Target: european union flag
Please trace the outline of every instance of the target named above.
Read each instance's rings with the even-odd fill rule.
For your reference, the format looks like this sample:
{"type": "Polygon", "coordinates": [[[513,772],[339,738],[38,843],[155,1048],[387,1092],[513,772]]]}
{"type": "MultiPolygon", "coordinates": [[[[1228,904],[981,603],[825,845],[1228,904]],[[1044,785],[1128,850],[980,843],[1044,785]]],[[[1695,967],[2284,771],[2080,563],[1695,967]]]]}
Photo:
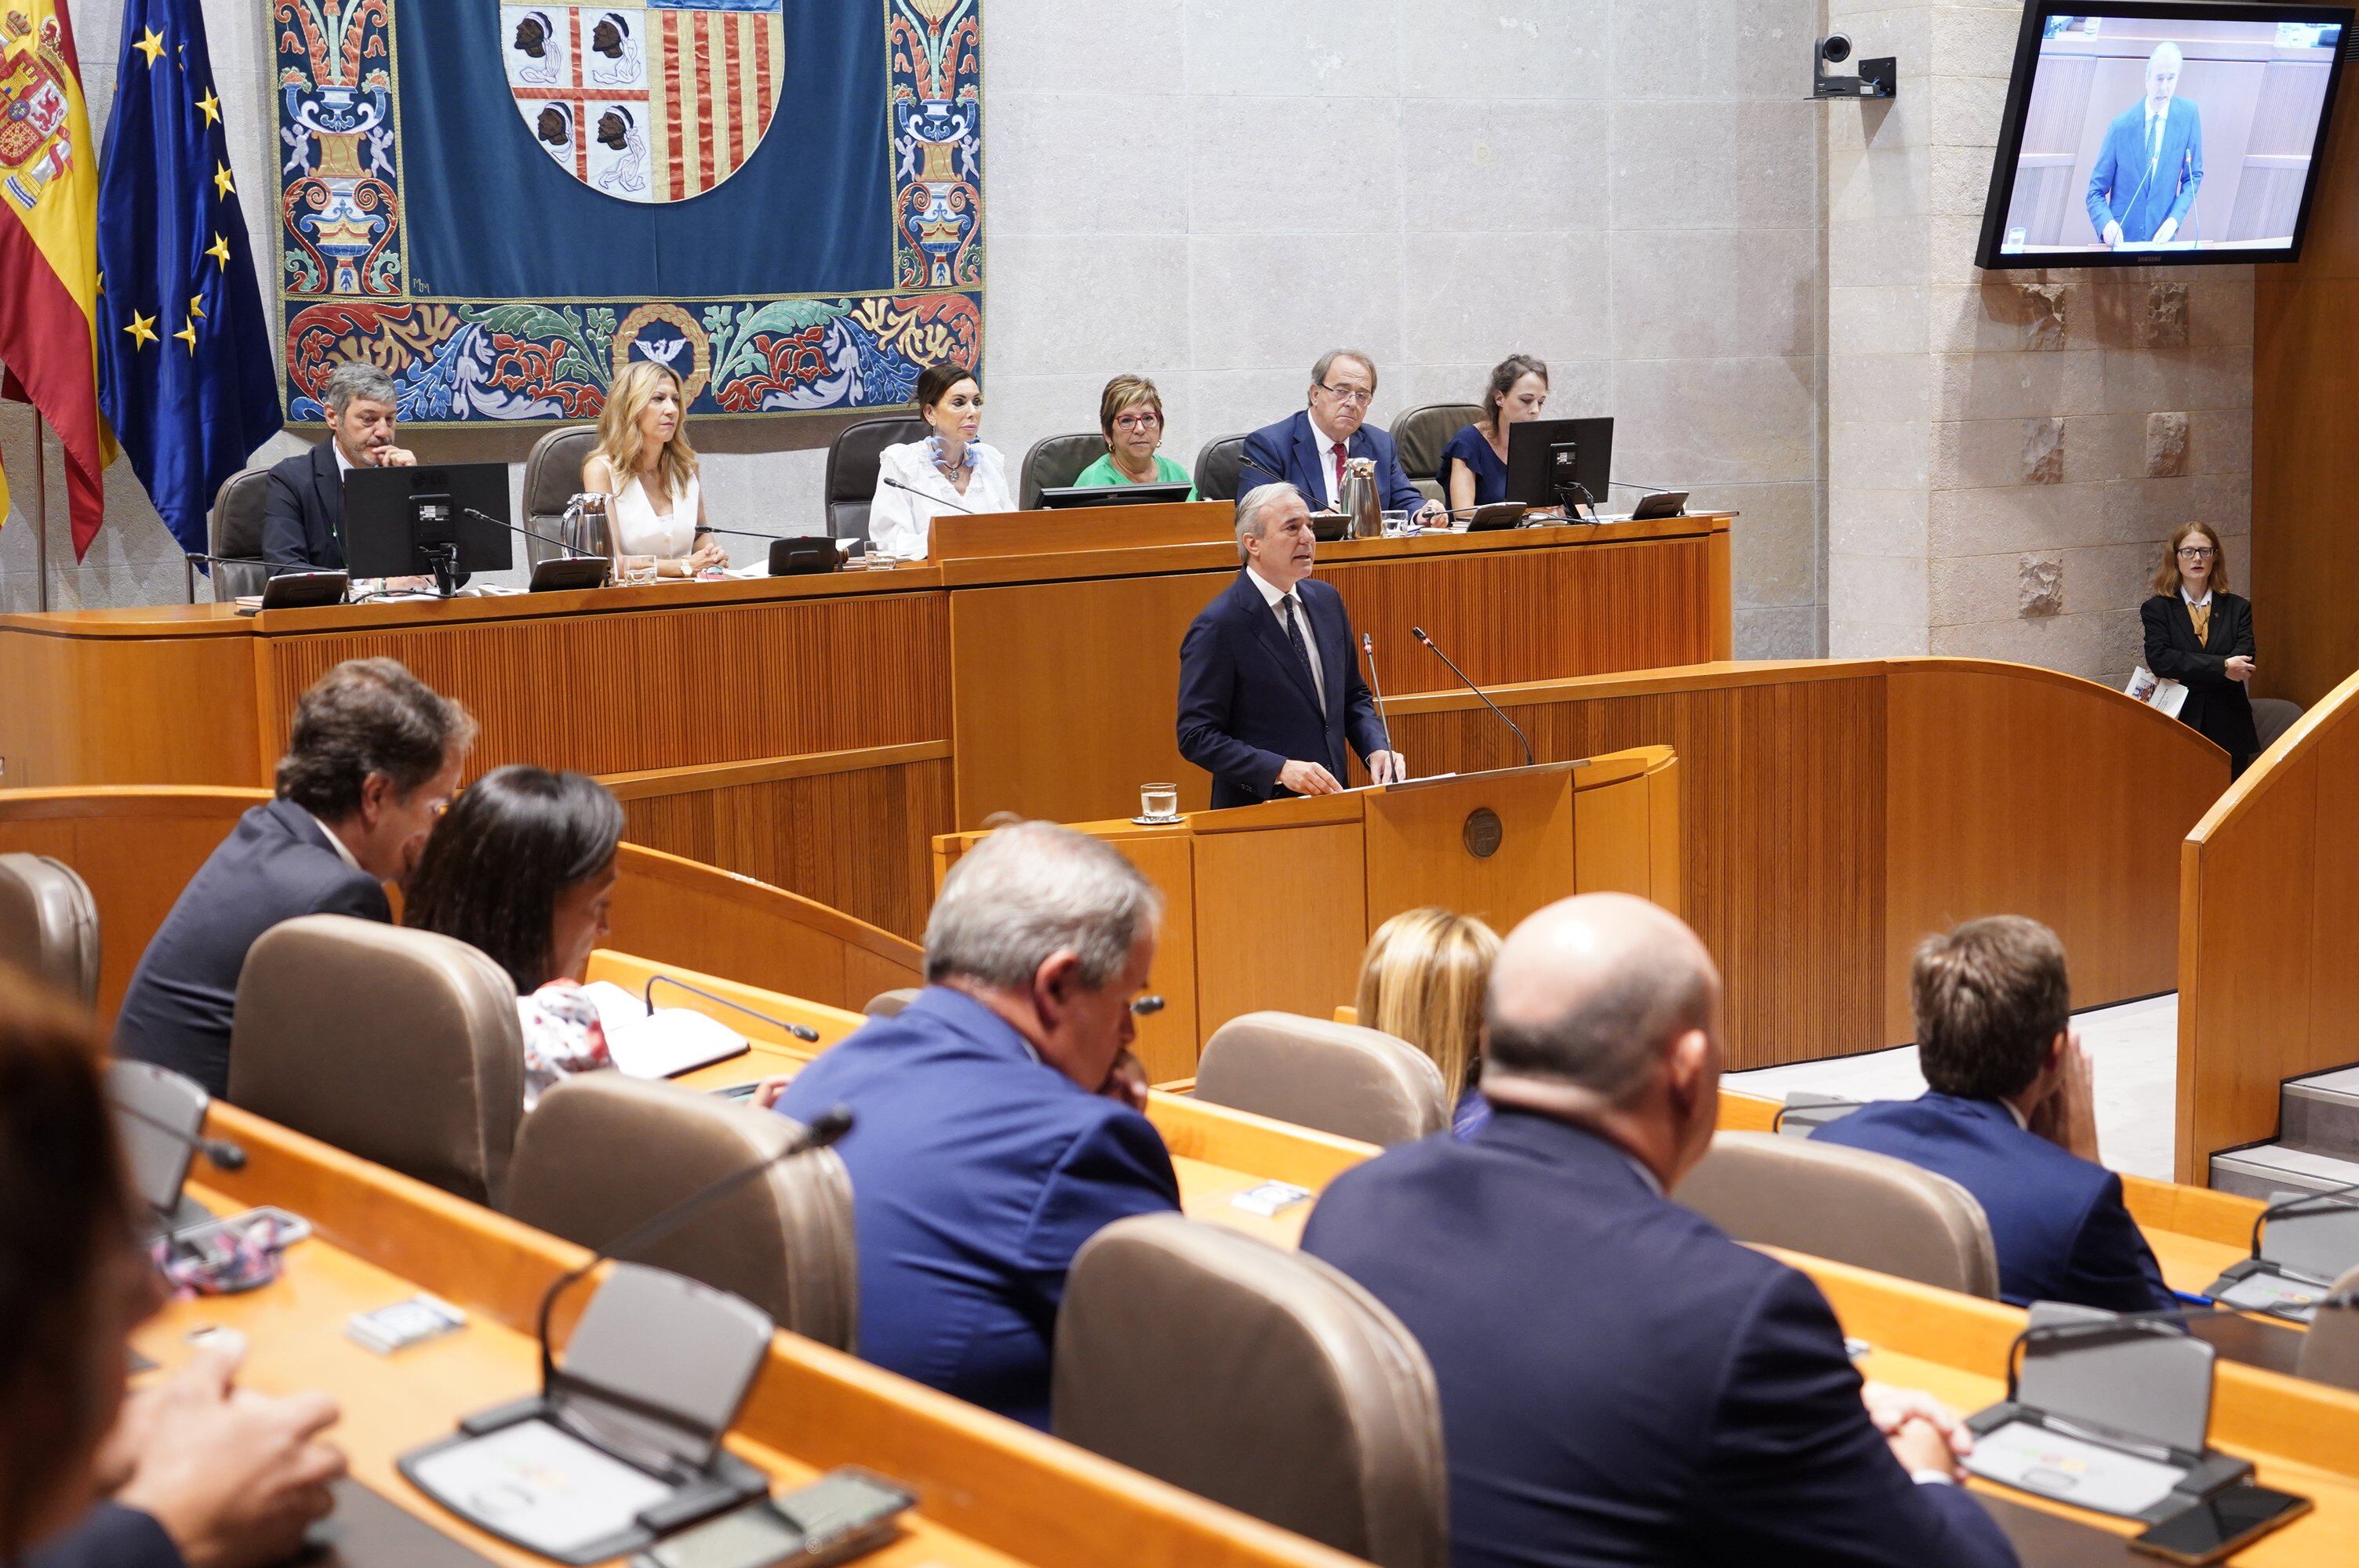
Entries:
{"type": "Polygon", "coordinates": [[[101,406],[163,520],[186,551],[207,550],[206,517],[218,487],[280,426],[272,332],[262,303],[234,186],[198,0],[126,0],[116,94],[105,141],[98,219],[100,280],[97,328],[101,406]]]}

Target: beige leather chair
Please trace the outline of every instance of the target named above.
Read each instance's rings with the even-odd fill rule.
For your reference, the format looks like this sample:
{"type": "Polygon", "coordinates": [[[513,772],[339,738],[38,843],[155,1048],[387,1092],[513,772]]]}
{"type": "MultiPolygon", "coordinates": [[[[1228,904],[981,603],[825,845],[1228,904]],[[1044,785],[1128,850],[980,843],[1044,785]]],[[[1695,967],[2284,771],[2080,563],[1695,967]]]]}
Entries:
{"type": "Polygon", "coordinates": [[[1441,451],[1458,432],[1482,416],[1480,406],[1461,404],[1426,405],[1404,413],[1390,427],[1400,464],[1405,473],[1424,495],[1447,503],[1447,495],[1439,481],[1438,470],[1441,451]]]}
{"type": "MultiPolygon", "coordinates": [[[[569,1077],[544,1093],[518,1132],[508,1176],[506,1211],[515,1218],[587,1247],[606,1246],[669,1207],[777,1153],[799,1130],[788,1119],[668,1082],[639,1081],[610,1071],[569,1077]]],[[[851,1182],[834,1150],[821,1150],[786,1160],[690,1220],[682,1228],[634,1254],[636,1260],[733,1292],[764,1310],[778,1326],[846,1351],[853,1349],[857,1300],[851,1182]]]]}
{"type": "MultiPolygon", "coordinates": [[[[525,527],[551,539],[560,538],[565,506],[582,488],[582,468],[596,443],[595,426],[577,426],[552,429],[537,440],[526,461],[523,489],[525,527]]],[[[524,541],[528,567],[564,554],[558,546],[529,536],[524,541]]]]}
{"type": "Polygon", "coordinates": [[[508,975],[484,953],[450,937],[339,915],[311,915],[273,926],[250,949],[240,979],[234,1018],[228,1098],[260,1116],[473,1201],[500,1206],[522,1104],[522,1053],[516,994],[508,975]]]}
{"type": "Polygon", "coordinates": [[[237,597],[262,594],[270,576],[266,566],[244,562],[258,562],[263,556],[265,504],[268,490],[268,468],[247,468],[231,475],[219,490],[209,524],[209,551],[215,556],[241,558],[236,564],[211,564],[213,602],[226,602],[237,597]]]}
{"type": "Polygon", "coordinates": [[[1739,1241],[1777,1247],[1988,1299],[1998,1296],[1998,1265],[1987,1220],[1978,1201],[1955,1181],[1888,1156],[1768,1133],[1720,1131],[1706,1157],[1680,1184],[1673,1196],[1739,1241]]]}
{"type": "MultiPolygon", "coordinates": [[[[2359,1306],[2338,1309],[2321,1309],[2298,1351],[2297,1374],[2304,1379],[2359,1391],[2359,1306]]],[[[2359,1298],[2359,1266],[2343,1273],[2332,1285],[2332,1294],[2359,1298]]]]}
{"type": "Polygon", "coordinates": [[[95,1004],[101,957],[99,915],[90,889],[71,868],[52,858],[23,852],[0,854],[0,961],[11,963],[89,1006],[95,1004]]]}
{"type": "Polygon", "coordinates": [[[1106,441],[1098,431],[1048,437],[1034,442],[1024,456],[1019,471],[1018,503],[1022,510],[1037,510],[1043,489],[1070,487],[1081,472],[1107,452],[1106,441]]]}
{"type": "Polygon", "coordinates": [[[1386,1568],[1440,1568],[1448,1561],[1447,1477],[1438,1392],[1428,1359],[1400,1322],[1368,1292],[1328,1264],[1230,1230],[1169,1214],[1125,1218],[1098,1232],[1075,1258],[1059,1314],[1053,1359],[1052,1428],[1054,1434],[1161,1479],[1386,1568]]]}
{"type": "Polygon", "coordinates": [[[895,1017],[920,995],[920,988],[897,988],[878,993],[867,1001],[863,1010],[867,1016],[881,1018],[895,1017]]]}
{"type": "Polygon", "coordinates": [[[1206,501],[1240,499],[1237,491],[1243,448],[1247,438],[1247,435],[1241,434],[1214,438],[1200,449],[1193,473],[1199,498],[1206,501]]]}
{"type": "Polygon", "coordinates": [[[1256,1011],[1232,1020],[1216,1031],[1200,1055],[1194,1094],[1199,1099],[1385,1146],[1418,1139],[1449,1127],[1453,1103],[1437,1066],[1421,1051],[1397,1037],[1371,1029],[1276,1011],[1256,1011]]]}

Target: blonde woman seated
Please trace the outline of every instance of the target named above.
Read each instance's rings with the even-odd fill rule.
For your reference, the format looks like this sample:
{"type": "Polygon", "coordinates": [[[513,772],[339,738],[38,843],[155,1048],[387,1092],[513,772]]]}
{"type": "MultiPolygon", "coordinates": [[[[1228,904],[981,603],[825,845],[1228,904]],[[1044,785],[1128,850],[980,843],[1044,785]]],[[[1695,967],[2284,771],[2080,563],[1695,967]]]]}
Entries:
{"type": "Polygon", "coordinates": [[[983,402],[978,382],[964,367],[951,363],[929,366],[921,374],[915,391],[919,413],[933,433],[922,440],[886,447],[880,454],[879,480],[872,502],[869,528],[873,550],[904,559],[920,559],[929,554],[930,524],[940,514],[1006,513],[1017,510],[1001,453],[978,440],[983,402]]]}
{"type": "Polygon", "coordinates": [[[1354,1001],[1358,1024],[1397,1036],[1418,1047],[1434,1060],[1453,1099],[1452,1134],[1464,1139],[1489,1119],[1491,1110],[1476,1087],[1480,1070],[1484,993],[1501,940],[1484,921],[1437,908],[1419,908],[1399,914],[1381,925],[1364,952],[1354,1001]]]}
{"type": "Polygon", "coordinates": [[[676,373],[654,361],[633,361],[614,378],[598,424],[596,446],[583,466],[582,490],[610,495],[609,525],[617,579],[647,576],[687,579],[728,567],[728,555],[706,529],[697,460],[685,433],[683,385],[676,373]]]}

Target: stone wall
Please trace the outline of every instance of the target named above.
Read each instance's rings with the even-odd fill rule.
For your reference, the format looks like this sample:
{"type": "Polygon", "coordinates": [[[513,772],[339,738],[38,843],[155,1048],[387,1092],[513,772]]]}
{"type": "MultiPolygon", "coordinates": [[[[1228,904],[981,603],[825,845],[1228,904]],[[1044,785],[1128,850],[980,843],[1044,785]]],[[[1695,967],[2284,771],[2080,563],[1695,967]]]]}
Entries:
{"type": "Polygon", "coordinates": [[[1839,107],[1828,121],[1828,473],[1830,652],[1839,656],[1922,654],[1996,657],[2042,665],[2119,684],[2140,656],[2137,609],[2171,526],[2192,516],[2214,523],[2240,567],[2250,525],[2253,286],[2250,267],[1981,273],[1972,265],[2021,13],[2016,5],[1859,5],[1830,0],[1831,27],[1851,33],[1862,56],[1897,54],[1903,85],[1897,103],[1839,107]]]}
{"type": "MultiPolygon", "coordinates": [[[[987,0],[986,437],[1015,460],[1038,436],[1091,428],[1105,376],[1138,369],[1158,380],[1171,415],[1169,451],[1191,465],[1200,444],[1299,407],[1310,362],[1324,347],[1355,342],[1380,361],[1379,421],[1423,401],[1473,401],[1489,364],[1515,351],[1540,354],[1554,369],[1553,413],[1617,415],[1617,475],[1697,490],[1699,503],[1735,507],[1736,648],[1745,655],[1808,654],[1821,645],[1820,109],[1805,102],[1817,5],[1800,0],[1132,0],[1111,32],[1103,0],[987,0]]],[[[700,432],[715,522],[785,532],[817,524],[824,446],[842,420],[816,419],[700,432]]],[[[125,464],[109,474],[110,520],[85,565],[73,569],[52,460],[52,591],[59,605],[173,601],[182,597],[180,559],[125,464]]],[[[245,0],[204,8],[250,232],[264,241],[276,162],[267,85],[267,7],[245,0]]],[[[86,92],[102,124],[112,97],[120,8],[77,7],[86,92]]],[[[19,516],[0,531],[0,605],[33,601],[31,530],[19,516]]],[[[428,457],[522,460],[531,435],[418,436],[428,457]]],[[[27,460],[29,419],[13,406],[0,412],[0,445],[15,470],[27,460]]]]}

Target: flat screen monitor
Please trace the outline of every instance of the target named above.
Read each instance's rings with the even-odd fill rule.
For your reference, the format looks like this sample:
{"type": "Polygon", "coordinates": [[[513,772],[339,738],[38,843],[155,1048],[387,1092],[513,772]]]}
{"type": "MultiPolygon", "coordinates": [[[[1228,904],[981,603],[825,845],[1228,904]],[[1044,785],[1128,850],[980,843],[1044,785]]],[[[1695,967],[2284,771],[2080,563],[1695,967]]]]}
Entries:
{"type": "Polygon", "coordinates": [[[1537,420],[1510,424],[1506,500],[1537,507],[1556,507],[1566,479],[1582,488],[1572,498],[1581,504],[1595,507],[1605,504],[1610,479],[1614,421],[1610,416],[1537,420]]]}
{"type": "Polygon", "coordinates": [[[1039,503],[1043,509],[1059,509],[1114,506],[1186,502],[1194,487],[1186,483],[1150,483],[1113,486],[1083,486],[1044,488],[1039,493],[1039,503]]]}
{"type": "Polygon", "coordinates": [[[344,476],[342,524],[350,573],[358,579],[432,575],[442,546],[456,546],[455,569],[461,573],[506,570],[512,564],[508,470],[504,463],[471,463],[394,468],[353,469],[344,476]]]}
{"type": "Polygon", "coordinates": [[[2354,7],[2254,3],[2161,4],[2133,0],[2034,0],[2027,5],[1984,213],[1976,264],[1987,269],[2289,261],[2299,255],[2354,7]]]}

